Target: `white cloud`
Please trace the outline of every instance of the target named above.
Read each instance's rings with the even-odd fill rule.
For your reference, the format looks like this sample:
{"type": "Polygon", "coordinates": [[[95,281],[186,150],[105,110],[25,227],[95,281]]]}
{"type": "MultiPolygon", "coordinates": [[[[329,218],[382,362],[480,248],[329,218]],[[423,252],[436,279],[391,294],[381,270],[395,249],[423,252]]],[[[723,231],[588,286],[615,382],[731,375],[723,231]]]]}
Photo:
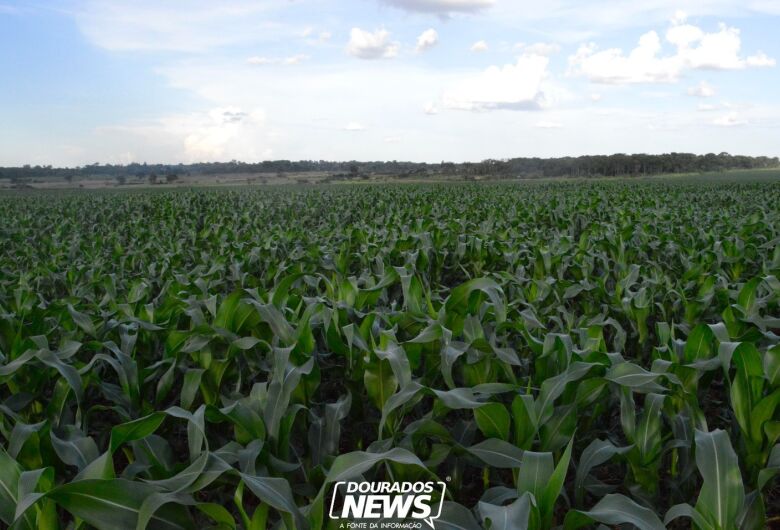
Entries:
{"type": "Polygon", "coordinates": [[[452,109],[478,111],[499,109],[522,110],[538,109],[546,105],[546,95],[542,87],[546,76],[549,59],[541,56],[520,56],[515,64],[509,64],[502,67],[492,66],[482,73],[464,79],[453,88],[445,92],[443,99],[444,106],[452,109]]]}
{"type": "Polygon", "coordinates": [[[746,65],[750,67],[774,67],[776,64],[776,60],[767,56],[764,52],[759,51],[757,54],[747,57],[746,61],[746,65]]]}
{"type": "Polygon", "coordinates": [[[431,28],[426,30],[419,35],[417,39],[416,50],[419,54],[435,46],[438,42],[438,34],[435,29],[431,28]]]}
{"type": "Polygon", "coordinates": [[[715,110],[718,108],[716,105],[710,104],[701,103],[697,106],[697,110],[703,112],[707,112],[715,110]]]}
{"type": "Polygon", "coordinates": [[[398,143],[402,141],[402,138],[401,138],[397,136],[389,136],[384,138],[384,142],[387,143],[391,144],[398,143]]]}
{"type": "Polygon", "coordinates": [[[348,124],[344,126],[344,130],[348,131],[353,132],[365,131],[367,129],[362,124],[358,122],[353,121],[348,123],[348,124]]]}
{"type": "Polygon", "coordinates": [[[256,111],[250,114],[234,107],[214,109],[208,113],[208,118],[201,123],[184,123],[187,133],[184,139],[185,150],[191,160],[211,160],[223,158],[232,143],[238,141],[240,135],[251,129],[262,126],[265,120],[265,113],[261,111],[256,111]]]}
{"type": "Polygon", "coordinates": [[[535,125],[536,128],[549,129],[558,129],[564,127],[560,123],[552,121],[543,120],[538,122],[535,125]]]}
{"type": "Polygon", "coordinates": [[[599,51],[594,43],[583,45],[569,59],[571,74],[585,77],[593,82],[608,84],[659,83],[676,82],[686,70],[699,69],[731,70],[774,65],[774,60],[761,53],[743,59],[740,53],[741,43],[740,30],[721,24],[717,32],[708,33],[695,26],[685,23],[683,17],[677,16],[664,37],[675,49],[673,54],[662,55],[663,44],[657,32],[651,31],[642,35],[636,47],[627,54],[617,48],[599,51]]]}
{"type": "Polygon", "coordinates": [[[739,114],[735,112],[731,112],[727,114],[717,118],[712,121],[713,125],[725,127],[730,127],[744,125],[748,123],[745,119],[741,118],[739,114]]]}
{"type": "Polygon", "coordinates": [[[698,85],[692,86],[688,88],[687,93],[690,96],[698,97],[702,98],[706,98],[714,96],[716,92],[714,87],[705,81],[701,81],[698,85]]]}
{"type": "Polygon", "coordinates": [[[555,43],[538,42],[528,45],[518,43],[515,48],[525,54],[530,55],[550,56],[560,52],[560,46],[555,43]]]}
{"type": "MultiPolygon", "coordinates": [[[[532,28],[559,42],[578,43],[607,33],[668,23],[671,15],[681,8],[697,19],[710,18],[728,19],[754,17],[760,14],[780,16],[780,2],[776,0],[653,0],[639,1],[617,0],[550,0],[544,3],[544,9],[518,8],[518,4],[532,5],[516,1],[504,0],[497,2],[493,9],[486,12],[494,25],[507,29],[514,28],[532,28]]],[[[684,12],[672,17],[673,22],[680,24],[689,19],[684,12]]]]}
{"type": "MultiPolygon", "coordinates": [[[[135,53],[117,54],[112,60],[131,61],[151,78],[143,83],[155,101],[142,115],[163,117],[155,121],[125,123],[126,131],[93,136],[94,124],[123,120],[110,110],[92,113],[89,120],[71,123],[68,138],[49,136],[43,126],[25,136],[14,133],[0,148],[0,157],[34,163],[63,160],[81,164],[98,160],[127,160],[186,161],[203,158],[255,160],[273,153],[280,158],[390,158],[423,160],[466,159],[519,155],[559,155],[609,151],[678,150],[775,153],[780,111],[772,98],[755,101],[756,108],[728,107],[719,102],[726,86],[709,71],[691,75],[694,61],[703,70],[711,60],[691,52],[703,46],[705,34],[721,33],[708,17],[713,14],[742,29],[736,63],[741,68],[770,65],[778,52],[769,34],[751,33],[750,25],[758,18],[738,18],[751,0],[652,0],[648,2],[553,0],[543,10],[519,9],[517,1],[501,0],[477,15],[447,23],[469,31],[460,44],[465,55],[473,41],[485,38],[484,49],[509,54],[520,29],[530,39],[564,43],[565,57],[578,48],[570,39],[596,40],[602,47],[595,54],[613,46],[626,58],[635,46],[623,39],[655,27],[661,48],[651,59],[678,58],[671,71],[679,86],[664,89],[676,99],[649,101],[643,91],[602,87],[556,77],[562,68],[553,57],[546,67],[551,77],[537,76],[525,63],[521,71],[512,58],[489,59],[494,75],[447,60],[442,52],[447,36],[426,60],[353,61],[344,51],[352,24],[373,32],[383,24],[393,32],[373,56],[386,57],[387,45],[396,45],[390,54],[412,59],[416,36],[429,27],[445,30],[434,17],[372,7],[348,26],[351,9],[346,5],[316,2],[311,11],[300,12],[303,2],[260,0],[189,0],[183,11],[184,0],[154,1],[74,0],[76,21],[91,44],[135,53]],[[710,112],[697,112],[698,100],[684,94],[701,79],[707,79],[719,88],[710,112]],[[559,112],[451,112],[448,108],[475,110],[541,108],[562,100],[556,92],[562,82],[574,92],[559,112]],[[267,119],[262,124],[234,114],[213,118],[207,108],[268,109],[267,119]],[[647,123],[659,128],[670,121],[681,133],[647,136],[647,123]],[[313,56],[304,67],[281,66],[298,51],[313,56]],[[665,25],[678,5],[691,12],[692,18],[678,17],[672,26],[665,25]],[[365,133],[342,131],[352,118],[369,127],[365,133]],[[319,45],[323,32],[327,28],[335,33],[330,45],[319,45]],[[67,154],[58,143],[79,144],[79,154],[67,154]],[[722,123],[749,122],[746,126],[713,128],[717,117],[722,123]],[[559,122],[565,126],[548,132],[534,126],[559,122]],[[247,56],[258,54],[256,68],[247,65],[247,56]],[[611,46],[605,46],[597,35],[609,35],[611,46]],[[383,138],[403,138],[402,143],[383,142],[383,138]],[[181,53],[146,53],[159,50],[185,51],[181,53]],[[274,11],[278,4],[291,11],[274,11]]],[[[770,80],[741,74],[729,85],[728,96],[743,102],[770,80]]],[[[517,54],[548,54],[542,45],[520,47],[517,54]]],[[[733,34],[727,33],[720,50],[733,46],[733,34]]],[[[124,108],[118,93],[115,108],[124,108]]],[[[473,65],[486,55],[469,59],[473,65]]]]}
{"type": "Polygon", "coordinates": [[[679,25],[685,23],[687,20],[688,16],[686,12],[682,10],[677,9],[674,14],[670,21],[674,25],[679,25]]]}
{"type": "Polygon", "coordinates": [[[384,3],[409,11],[438,14],[444,16],[457,12],[466,13],[473,13],[490,7],[495,4],[495,0],[382,0],[384,3]]]}
{"type": "Polygon", "coordinates": [[[695,69],[738,69],[745,67],[745,61],[739,55],[741,44],[740,33],[738,29],[721,24],[717,33],[706,33],[699,28],[688,24],[674,26],[669,29],[666,36],[667,40],[677,47],[677,56],[682,68],[686,66],[695,69]]]}
{"type": "Polygon", "coordinates": [[[328,41],[332,38],[332,32],[324,30],[318,31],[315,27],[309,26],[300,31],[298,35],[305,40],[307,44],[314,45],[324,43],[328,41]]]}
{"type": "Polygon", "coordinates": [[[247,63],[254,65],[285,65],[287,66],[300,64],[302,62],[309,59],[309,56],[302,54],[286,57],[274,57],[254,56],[247,58],[247,63]]]}
{"type": "Polygon", "coordinates": [[[669,82],[676,80],[679,73],[678,61],[673,58],[662,58],[656,57],[661,49],[661,43],[658,35],[654,30],[643,35],[639,40],[638,46],[625,56],[622,50],[614,48],[598,52],[595,43],[580,46],[575,55],[569,57],[570,72],[576,75],[584,76],[593,82],[609,84],[669,82]]]}
{"type": "Polygon", "coordinates": [[[163,149],[169,159],[190,162],[238,159],[249,161],[265,160],[273,155],[269,143],[265,112],[261,109],[246,111],[238,107],[231,106],[214,108],[209,111],[185,114],[169,115],[151,122],[99,128],[97,132],[102,137],[120,136],[125,147],[139,145],[140,156],[130,151],[124,151],[124,156],[134,161],[144,160],[148,153],[163,149]]]}
{"type": "Polygon", "coordinates": [[[589,99],[593,102],[597,102],[601,101],[603,96],[601,94],[597,93],[592,93],[591,95],[590,93],[589,99]]]}
{"type": "Polygon", "coordinates": [[[439,110],[436,104],[432,102],[428,102],[424,107],[423,110],[425,114],[430,115],[435,115],[439,113],[439,110]]]}
{"type": "Polygon", "coordinates": [[[476,53],[480,53],[488,51],[489,47],[487,43],[483,40],[479,40],[472,45],[470,49],[471,51],[476,53]]]}
{"type": "Polygon", "coordinates": [[[373,32],[366,31],[359,28],[352,28],[350,35],[350,40],[347,46],[347,52],[351,55],[358,58],[370,60],[375,59],[392,58],[397,56],[400,46],[397,42],[390,41],[390,33],[384,29],[379,29],[373,32]]]}

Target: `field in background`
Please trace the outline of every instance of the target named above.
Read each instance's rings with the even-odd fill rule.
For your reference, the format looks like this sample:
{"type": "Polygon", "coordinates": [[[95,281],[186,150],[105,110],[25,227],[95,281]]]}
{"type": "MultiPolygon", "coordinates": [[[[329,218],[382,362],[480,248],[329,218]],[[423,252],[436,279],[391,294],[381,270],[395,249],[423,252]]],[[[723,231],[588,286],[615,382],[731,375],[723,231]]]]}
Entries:
{"type": "Polygon", "coordinates": [[[0,195],[0,484],[0,521],[15,528],[55,528],[76,519],[98,528],[338,528],[326,515],[331,485],[338,480],[445,480],[449,494],[436,528],[551,528],[632,522],[643,529],[682,527],[762,529],[780,518],[780,280],[780,172],[748,172],[678,178],[347,186],[286,186],[171,189],[156,184],[154,192],[49,193],[8,191],[0,195]]]}
{"type": "Polygon", "coordinates": [[[465,177],[461,175],[421,174],[401,175],[389,173],[359,173],[353,174],[316,171],[281,173],[182,174],[170,181],[163,177],[158,178],[152,183],[147,177],[139,178],[128,177],[120,181],[110,176],[94,176],[79,178],[69,181],[57,176],[32,178],[17,184],[6,178],[0,178],[0,190],[17,189],[83,189],[87,190],[110,189],[183,188],[193,187],[291,185],[326,185],[352,183],[375,184],[400,182],[413,183],[458,182],[478,181],[495,182],[560,180],[565,181],[614,180],[634,179],[639,180],[664,178],[720,180],[765,180],[780,179],[780,169],[749,169],[694,173],[681,173],[665,175],[630,177],[592,177],[588,178],[556,177],[528,177],[521,174],[512,176],[500,175],[484,175],[465,177]]]}

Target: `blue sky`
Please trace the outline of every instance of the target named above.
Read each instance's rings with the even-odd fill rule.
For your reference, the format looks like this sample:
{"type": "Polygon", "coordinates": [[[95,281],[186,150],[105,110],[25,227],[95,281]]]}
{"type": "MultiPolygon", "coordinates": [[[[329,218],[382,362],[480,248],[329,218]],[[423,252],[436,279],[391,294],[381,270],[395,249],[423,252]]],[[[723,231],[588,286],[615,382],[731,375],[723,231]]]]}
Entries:
{"type": "Polygon", "coordinates": [[[780,155],[780,38],[780,0],[629,1],[625,0],[552,0],[542,3],[523,0],[250,0],[114,0],[0,1],[0,165],[36,164],[79,165],[97,162],[176,162],[281,159],[326,159],[454,161],[509,157],[680,151],[780,155]]]}

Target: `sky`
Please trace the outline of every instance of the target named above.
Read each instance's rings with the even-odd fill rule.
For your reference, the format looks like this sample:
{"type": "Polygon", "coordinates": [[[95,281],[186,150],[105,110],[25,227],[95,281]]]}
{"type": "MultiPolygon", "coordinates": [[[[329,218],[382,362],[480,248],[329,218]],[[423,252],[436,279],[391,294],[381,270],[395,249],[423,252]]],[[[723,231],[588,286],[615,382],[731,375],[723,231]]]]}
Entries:
{"type": "Polygon", "coordinates": [[[780,156],[780,37],[780,0],[421,0],[82,0],[20,1],[0,0],[0,166],[31,165],[77,166],[92,163],[242,161],[252,162],[270,159],[460,161],[527,156],[551,157],[622,152],[685,152],[780,156]]]}

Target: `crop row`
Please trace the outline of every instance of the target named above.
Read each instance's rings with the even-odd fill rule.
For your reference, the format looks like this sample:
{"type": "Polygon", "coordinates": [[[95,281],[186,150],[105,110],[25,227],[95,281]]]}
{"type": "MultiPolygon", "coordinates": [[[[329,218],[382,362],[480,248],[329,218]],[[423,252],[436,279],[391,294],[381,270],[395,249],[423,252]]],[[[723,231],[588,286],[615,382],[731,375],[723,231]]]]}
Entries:
{"type": "Polygon", "coordinates": [[[361,186],[330,189],[216,190],[0,197],[0,521],[16,529],[53,528],[339,528],[326,510],[333,483],[344,480],[447,480],[447,495],[436,528],[547,529],[626,524],[645,530],[670,526],[750,530],[768,527],[780,518],[780,285],[780,184],[659,181],[417,186],[361,186]]]}

